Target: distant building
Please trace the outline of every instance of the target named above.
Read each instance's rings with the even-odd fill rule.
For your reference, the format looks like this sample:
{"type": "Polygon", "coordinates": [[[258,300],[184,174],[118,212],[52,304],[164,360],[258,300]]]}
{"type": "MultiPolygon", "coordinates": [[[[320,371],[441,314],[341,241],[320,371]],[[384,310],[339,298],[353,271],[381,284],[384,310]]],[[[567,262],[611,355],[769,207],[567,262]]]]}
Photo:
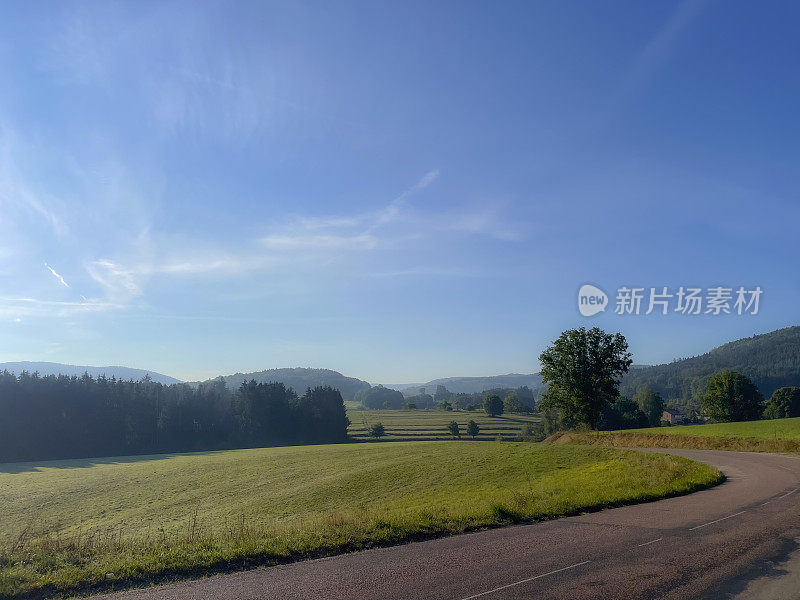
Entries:
{"type": "Polygon", "coordinates": [[[666,409],[662,414],[661,420],[670,424],[682,424],[685,420],[685,416],[679,411],[671,409],[666,409]]]}

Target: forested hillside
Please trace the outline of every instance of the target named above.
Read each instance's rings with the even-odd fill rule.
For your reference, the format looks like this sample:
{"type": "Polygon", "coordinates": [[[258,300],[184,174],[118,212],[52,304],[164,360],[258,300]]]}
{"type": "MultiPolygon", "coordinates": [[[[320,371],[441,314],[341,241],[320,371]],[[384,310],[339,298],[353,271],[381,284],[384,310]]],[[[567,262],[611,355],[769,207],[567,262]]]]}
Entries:
{"type": "Polygon", "coordinates": [[[327,369],[303,368],[279,368],[253,372],[221,376],[204,383],[222,380],[229,389],[235,390],[244,382],[253,380],[264,383],[273,382],[278,382],[299,391],[303,391],[310,387],[329,386],[339,390],[345,401],[353,400],[358,391],[370,388],[370,384],[356,378],[345,376],[339,372],[327,369]]]}
{"type": "Polygon", "coordinates": [[[624,395],[632,396],[637,389],[645,385],[658,392],[667,400],[679,400],[681,404],[697,400],[704,391],[708,376],[722,370],[732,370],[744,374],[752,380],[766,399],[779,387],[800,385],[800,326],[794,326],[728,343],[699,356],[679,360],[666,364],[632,370],[623,380],[621,390],[624,395]]]}
{"type": "Polygon", "coordinates": [[[40,376],[54,375],[81,376],[86,373],[93,377],[105,376],[107,378],[112,378],[137,381],[147,377],[158,383],[167,384],[180,383],[180,380],[157,372],[121,366],[85,366],[39,361],[21,361],[0,363],[0,372],[5,370],[18,375],[24,372],[33,373],[38,372],[40,376]]]}

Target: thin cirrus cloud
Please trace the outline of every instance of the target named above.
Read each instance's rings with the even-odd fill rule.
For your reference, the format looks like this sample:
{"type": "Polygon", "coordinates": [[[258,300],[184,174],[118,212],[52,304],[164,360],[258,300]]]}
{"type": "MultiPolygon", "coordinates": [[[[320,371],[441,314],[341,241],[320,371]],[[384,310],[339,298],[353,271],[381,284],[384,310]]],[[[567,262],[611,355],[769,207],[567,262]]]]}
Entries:
{"type": "Polygon", "coordinates": [[[438,213],[414,208],[409,201],[413,195],[427,188],[439,178],[439,169],[428,172],[415,184],[381,209],[354,215],[334,215],[318,217],[301,217],[284,226],[281,231],[263,237],[260,241],[263,246],[273,250],[291,251],[350,250],[373,250],[387,242],[407,239],[409,227],[421,235],[439,232],[451,232],[469,235],[481,235],[503,241],[519,241],[525,238],[519,223],[514,224],[502,218],[499,206],[495,205],[438,213]],[[392,224],[403,224],[407,231],[401,235],[391,229],[392,224]]]}
{"type": "Polygon", "coordinates": [[[439,176],[439,170],[435,169],[428,172],[418,181],[382,209],[361,214],[345,216],[301,217],[285,226],[281,232],[265,236],[260,240],[262,245],[268,248],[279,250],[372,250],[378,247],[383,239],[376,231],[399,219],[409,197],[430,186],[439,176]]]}
{"type": "Polygon", "coordinates": [[[6,214],[6,218],[10,222],[15,218],[32,215],[43,220],[52,230],[57,237],[62,238],[68,233],[68,228],[51,205],[58,204],[57,199],[45,193],[39,192],[33,189],[26,179],[16,161],[13,157],[18,144],[17,135],[5,124],[0,129],[0,205],[6,214]]]}
{"type": "MultiPolygon", "coordinates": [[[[439,177],[439,170],[430,170],[410,187],[382,208],[351,215],[328,215],[295,217],[266,236],[246,241],[243,246],[209,249],[209,239],[183,239],[178,244],[152,238],[148,232],[136,238],[126,259],[104,258],[83,261],[89,285],[95,285],[99,292],[73,301],[38,299],[26,297],[0,298],[0,303],[16,315],[32,315],[125,310],[147,305],[146,292],[151,280],[157,279],[176,282],[181,279],[219,277],[236,278],[251,272],[291,266],[293,271],[318,268],[321,258],[326,262],[346,260],[349,255],[375,251],[426,238],[437,239],[443,232],[462,237],[479,235],[505,241],[522,240],[518,227],[503,219],[498,207],[484,206],[477,209],[463,209],[446,213],[416,207],[410,202],[414,195],[430,187],[439,177]]],[[[415,264],[380,274],[361,273],[366,276],[429,276],[434,275],[469,276],[475,273],[458,265],[429,266],[421,267],[415,264]]],[[[44,266],[63,287],[73,288],[48,262],[44,266]]],[[[85,281],[76,283],[78,288],[87,286],[85,281]]]]}
{"type": "Polygon", "coordinates": [[[65,287],[70,288],[69,284],[65,281],[64,277],[61,275],[47,263],[45,263],[45,266],[52,275],[65,287]]]}

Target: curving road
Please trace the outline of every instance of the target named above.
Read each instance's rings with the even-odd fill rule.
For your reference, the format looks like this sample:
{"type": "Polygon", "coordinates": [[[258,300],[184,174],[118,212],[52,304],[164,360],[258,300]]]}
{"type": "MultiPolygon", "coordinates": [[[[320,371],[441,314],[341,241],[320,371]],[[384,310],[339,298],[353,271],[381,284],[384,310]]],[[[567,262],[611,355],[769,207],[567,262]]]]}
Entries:
{"type": "Polygon", "coordinates": [[[109,599],[250,600],[364,600],[397,599],[432,600],[593,599],[765,598],[769,600],[800,598],[800,544],[800,480],[799,456],[696,450],[672,450],[668,452],[706,462],[720,468],[729,478],[723,485],[691,495],[537,524],[510,527],[275,567],[265,568],[104,596],[109,599]]]}

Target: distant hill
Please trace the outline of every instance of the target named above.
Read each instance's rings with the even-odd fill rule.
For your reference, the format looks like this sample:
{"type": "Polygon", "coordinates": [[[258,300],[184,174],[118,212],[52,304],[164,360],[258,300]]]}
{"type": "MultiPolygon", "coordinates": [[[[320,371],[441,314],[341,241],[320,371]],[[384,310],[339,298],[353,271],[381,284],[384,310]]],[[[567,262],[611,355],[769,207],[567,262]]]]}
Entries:
{"type": "Polygon", "coordinates": [[[658,392],[667,400],[697,400],[704,390],[708,376],[722,370],[732,370],[742,373],[751,379],[767,399],[775,389],[785,386],[800,386],[800,326],[794,326],[738,340],[720,346],[703,355],[677,360],[670,363],[631,370],[622,381],[621,390],[623,394],[630,396],[641,386],[646,385],[658,392]]]}
{"type": "Polygon", "coordinates": [[[325,369],[303,368],[279,368],[247,373],[237,373],[232,375],[222,376],[214,379],[222,379],[229,389],[235,390],[245,381],[254,380],[258,382],[278,382],[292,388],[299,394],[303,394],[308,387],[327,385],[339,390],[344,400],[352,400],[357,392],[371,387],[369,383],[352,377],[348,377],[336,371],[325,369]]]}
{"type": "Polygon", "coordinates": [[[104,374],[107,378],[113,377],[125,380],[139,380],[148,375],[153,381],[164,384],[180,383],[180,380],[157,372],[119,366],[85,366],[71,365],[49,362],[38,362],[22,361],[20,362],[12,362],[0,363],[0,372],[6,370],[18,375],[24,371],[32,373],[37,372],[43,376],[61,374],[71,376],[80,376],[86,373],[94,377],[104,374]]]}
{"type": "Polygon", "coordinates": [[[425,387],[427,393],[434,393],[437,385],[444,385],[448,391],[456,393],[478,393],[489,389],[506,388],[515,388],[527,385],[535,394],[542,388],[542,381],[540,375],[536,374],[513,374],[479,377],[453,377],[437,379],[424,383],[384,385],[387,387],[401,391],[416,391],[421,387],[425,387]]]}

